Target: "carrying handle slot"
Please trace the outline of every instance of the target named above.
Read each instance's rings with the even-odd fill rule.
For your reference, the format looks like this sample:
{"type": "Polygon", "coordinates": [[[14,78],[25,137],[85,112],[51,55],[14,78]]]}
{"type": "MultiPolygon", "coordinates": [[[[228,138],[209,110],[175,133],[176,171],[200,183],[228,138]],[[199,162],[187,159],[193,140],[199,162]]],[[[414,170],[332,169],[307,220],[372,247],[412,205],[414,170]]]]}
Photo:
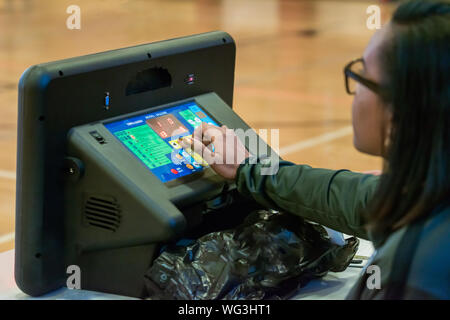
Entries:
{"type": "Polygon", "coordinates": [[[126,96],[145,92],[152,91],[171,86],[172,82],[172,77],[168,70],[161,67],[156,67],[140,71],[136,74],[134,78],[129,81],[126,87],[126,96]]]}

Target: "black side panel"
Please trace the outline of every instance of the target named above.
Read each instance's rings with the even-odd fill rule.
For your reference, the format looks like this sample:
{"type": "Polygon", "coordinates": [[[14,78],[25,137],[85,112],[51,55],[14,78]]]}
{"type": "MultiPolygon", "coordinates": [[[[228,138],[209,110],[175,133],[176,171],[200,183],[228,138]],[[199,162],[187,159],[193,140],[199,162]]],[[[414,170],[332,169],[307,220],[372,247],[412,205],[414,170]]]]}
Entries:
{"type": "Polygon", "coordinates": [[[148,245],[144,246],[140,246],[90,252],[86,252],[82,254],[78,262],[81,272],[81,289],[86,290],[97,291],[134,297],[141,298],[145,296],[144,276],[149,267],[150,267],[157,249],[157,245],[148,245]],[[89,270],[89,273],[83,273],[83,270],[89,270]],[[119,279],[113,275],[120,275],[119,279]],[[144,261],[148,263],[141,263],[144,261]],[[103,271],[108,270],[108,272],[103,271]]]}

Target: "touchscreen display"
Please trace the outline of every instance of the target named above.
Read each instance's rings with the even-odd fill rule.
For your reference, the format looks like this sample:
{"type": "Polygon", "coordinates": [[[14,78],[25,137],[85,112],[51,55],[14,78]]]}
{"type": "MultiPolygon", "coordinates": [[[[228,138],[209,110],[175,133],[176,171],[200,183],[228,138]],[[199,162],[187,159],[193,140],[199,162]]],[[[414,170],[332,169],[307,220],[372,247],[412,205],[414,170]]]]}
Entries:
{"type": "Polygon", "coordinates": [[[191,151],[187,152],[180,146],[177,140],[180,136],[191,136],[194,130],[203,122],[209,123],[217,126],[218,124],[214,121],[194,102],[189,103],[167,108],[146,114],[140,115],[105,124],[105,127],[130,151],[145,165],[163,182],[167,182],[202,170],[208,165],[198,154],[191,151]]]}

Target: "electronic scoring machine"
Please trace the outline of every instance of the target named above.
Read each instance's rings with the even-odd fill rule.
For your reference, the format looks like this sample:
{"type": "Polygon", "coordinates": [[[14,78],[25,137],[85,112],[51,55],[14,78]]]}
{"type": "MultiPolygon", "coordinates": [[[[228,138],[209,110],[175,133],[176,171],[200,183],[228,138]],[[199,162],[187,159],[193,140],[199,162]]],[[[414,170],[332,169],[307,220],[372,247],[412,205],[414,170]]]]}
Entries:
{"type": "MultiPolygon", "coordinates": [[[[16,217],[15,280],[26,294],[37,296],[66,285],[68,266],[78,266],[81,272],[81,288],[136,297],[145,296],[144,275],[163,245],[185,237],[194,238],[208,232],[230,228],[240,223],[251,210],[260,207],[254,202],[239,195],[234,184],[218,176],[198,154],[183,149],[177,141],[178,137],[189,136],[202,122],[247,130],[249,126],[232,110],[235,60],[235,43],[226,32],[217,31],[32,66],[24,73],[19,84],[19,106],[16,217]]],[[[258,138],[258,147],[275,154],[262,139],[258,138]]],[[[242,141],[252,154],[259,153],[246,141],[242,141]]]]}

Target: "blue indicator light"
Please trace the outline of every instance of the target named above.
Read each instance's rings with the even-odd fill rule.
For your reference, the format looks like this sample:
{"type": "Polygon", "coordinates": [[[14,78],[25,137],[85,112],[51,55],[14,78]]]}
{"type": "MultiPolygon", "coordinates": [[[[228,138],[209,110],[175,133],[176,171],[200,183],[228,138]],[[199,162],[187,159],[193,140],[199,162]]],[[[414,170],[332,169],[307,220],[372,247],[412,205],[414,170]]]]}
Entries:
{"type": "Polygon", "coordinates": [[[109,92],[105,92],[104,105],[105,109],[107,110],[109,109],[110,101],[110,97],[109,92]]]}

